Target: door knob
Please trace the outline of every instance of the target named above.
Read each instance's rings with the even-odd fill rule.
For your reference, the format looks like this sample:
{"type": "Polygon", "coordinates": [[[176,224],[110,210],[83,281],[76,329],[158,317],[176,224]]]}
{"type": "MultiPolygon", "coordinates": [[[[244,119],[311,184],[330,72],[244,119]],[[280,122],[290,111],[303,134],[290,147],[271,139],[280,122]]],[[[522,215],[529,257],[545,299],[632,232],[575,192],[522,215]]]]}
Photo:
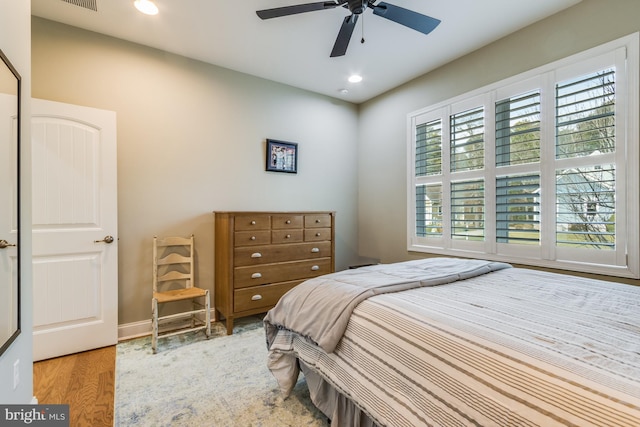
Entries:
{"type": "Polygon", "coordinates": [[[0,249],[4,249],[8,247],[14,247],[17,245],[15,244],[11,244],[6,240],[2,239],[1,241],[0,239],[0,249]]]}
{"type": "Polygon", "coordinates": [[[110,244],[114,241],[114,237],[109,235],[107,235],[101,240],[97,240],[93,241],[96,243],[100,243],[103,242],[109,244],[110,244]]]}

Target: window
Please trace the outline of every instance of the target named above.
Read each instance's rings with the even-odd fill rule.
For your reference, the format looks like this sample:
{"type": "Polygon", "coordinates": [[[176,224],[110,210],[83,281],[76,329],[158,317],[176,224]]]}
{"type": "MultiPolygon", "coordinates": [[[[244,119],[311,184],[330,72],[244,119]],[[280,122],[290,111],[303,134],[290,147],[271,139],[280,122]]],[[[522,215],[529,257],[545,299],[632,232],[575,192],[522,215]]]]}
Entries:
{"type": "Polygon", "coordinates": [[[504,166],[536,162],[540,161],[540,91],[530,93],[508,98],[497,102],[495,111],[496,123],[496,166],[504,166]]]}
{"type": "Polygon", "coordinates": [[[496,241],[500,243],[525,244],[540,245],[540,175],[508,176],[496,178],[496,241]]]}
{"type": "Polygon", "coordinates": [[[424,236],[441,237],[443,232],[442,225],[442,184],[436,184],[434,185],[420,185],[416,187],[416,209],[417,213],[416,232],[418,236],[424,236]]]}
{"type": "Polygon", "coordinates": [[[624,38],[409,115],[410,133],[408,140],[410,152],[408,250],[488,259],[636,278],[640,277],[639,196],[640,171],[638,141],[638,34],[624,38]]]}
{"type": "Polygon", "coordinates": [[[451,203],[451,238],[461,240],[484,241],[485,220],[484,209],[484,180],[478,180],[474,181],[452,182],[450,195],[451,203]]]}
{"type": "Polygon", "coordinates": [[[450,161],[451,171],[454,172],[478,169],[483,169],[484,165],[484,112],[482,107],[473,110],[451,115],[450,120],[451,124],[450,143],[450,161]]]}
{"type": "Polygon", "coordinates": [[[578,168],[567,170],[559,170],[556,174],[556,242],[558,246],[577,247],[588,247],[606,250],[615,250],[616,243],[615,220],[616,207],[615,196],[615,165],[607,165],[594,168],[578,168]]]}
{"type": "Polygon", "coordinates": [[[416,129],[416,149],[415,172],[416,176],[435,175],[441,174],[442,170],[442,125],[440,121],[433,122],[419,125],[416,129]]]}

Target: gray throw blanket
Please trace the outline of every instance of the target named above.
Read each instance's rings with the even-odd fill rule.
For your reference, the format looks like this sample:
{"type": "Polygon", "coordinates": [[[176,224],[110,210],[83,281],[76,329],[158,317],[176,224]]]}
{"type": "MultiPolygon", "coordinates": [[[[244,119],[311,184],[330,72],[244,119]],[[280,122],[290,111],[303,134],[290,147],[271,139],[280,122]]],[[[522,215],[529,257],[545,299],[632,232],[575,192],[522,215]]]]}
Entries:
{"type": "Polygon", "coordinates": [[[444,258],[430,258],[393,264],[383,264],[338,272],[310,279],[297,286],[283,296],[275,307],[268,312],[264,320],[268,348],[270,348],[279,329],[287,329],[307,338],[329,353],[333,351],[343,335],[352,312],[361,301],[375,295],[427,286],[433,286],[454,282],[512,266],[508,264],[481,260],[444,258]]]}

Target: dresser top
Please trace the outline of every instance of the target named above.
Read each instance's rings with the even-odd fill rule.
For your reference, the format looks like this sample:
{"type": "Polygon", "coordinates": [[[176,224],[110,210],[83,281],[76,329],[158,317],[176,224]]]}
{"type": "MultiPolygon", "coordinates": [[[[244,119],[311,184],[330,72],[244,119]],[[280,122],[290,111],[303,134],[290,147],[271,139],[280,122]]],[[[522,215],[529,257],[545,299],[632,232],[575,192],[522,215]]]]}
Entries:
{"type": "Polygon", "coordinates": [[[303,214],[301,215],[310,214],[328,214],[335,215],[335,211],[214,211],[213,214],[236,215],[253,215],[257,214],[268,215],[296,214],[303,214]]]}

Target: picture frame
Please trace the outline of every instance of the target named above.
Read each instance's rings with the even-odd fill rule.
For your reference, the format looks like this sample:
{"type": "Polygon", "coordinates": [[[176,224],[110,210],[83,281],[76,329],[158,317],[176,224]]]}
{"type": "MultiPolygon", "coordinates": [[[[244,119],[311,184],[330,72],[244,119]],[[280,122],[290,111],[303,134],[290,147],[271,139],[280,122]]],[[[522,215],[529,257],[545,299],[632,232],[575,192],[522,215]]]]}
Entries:
{"type": "Polygon", "coordinates": [[[298,144],[296,143],[271,139],[266,139],[266,171],[276,172],[291,173],[296,174],[298,166],[298,144]]]}

